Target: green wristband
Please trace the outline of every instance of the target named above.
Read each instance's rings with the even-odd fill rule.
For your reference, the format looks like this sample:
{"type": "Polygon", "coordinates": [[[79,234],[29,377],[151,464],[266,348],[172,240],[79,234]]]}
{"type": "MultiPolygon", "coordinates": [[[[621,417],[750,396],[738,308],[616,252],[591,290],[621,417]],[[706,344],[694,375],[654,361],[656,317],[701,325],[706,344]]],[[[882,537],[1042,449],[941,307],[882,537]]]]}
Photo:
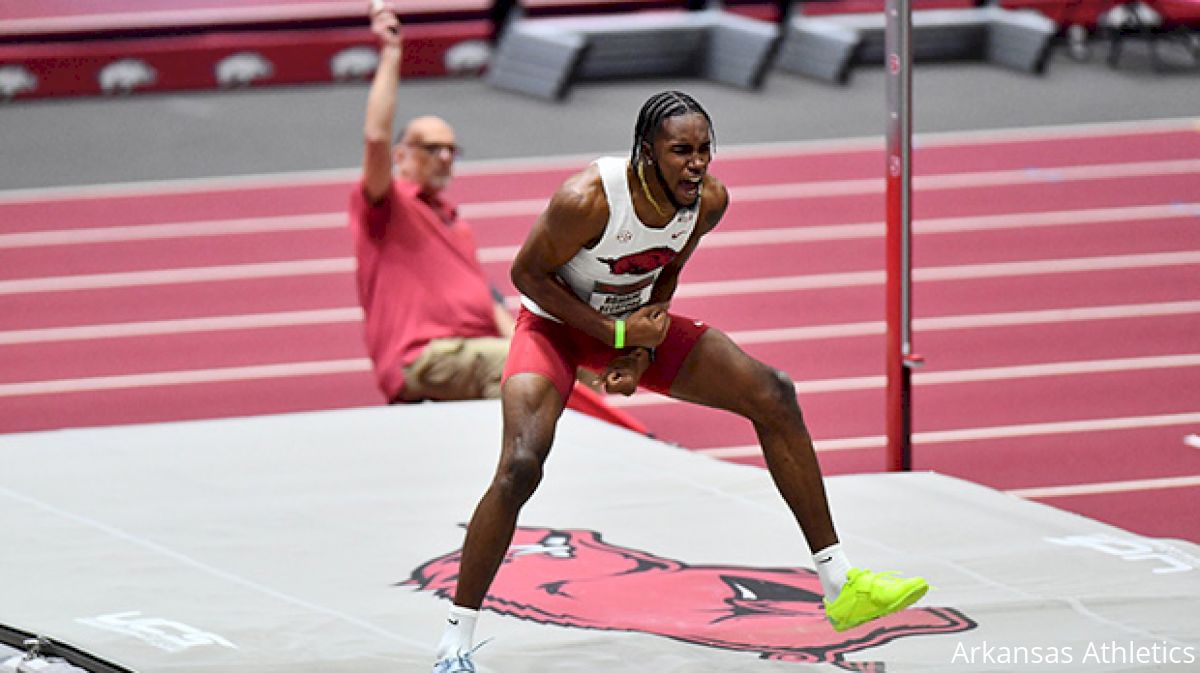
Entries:
{"type": "Polygon", "coordinates": [[[616,319],[614,326],[614,347],[617,349],[623,349],[625,346],[625,331],[626,327],[624,319],[616,319]]]}

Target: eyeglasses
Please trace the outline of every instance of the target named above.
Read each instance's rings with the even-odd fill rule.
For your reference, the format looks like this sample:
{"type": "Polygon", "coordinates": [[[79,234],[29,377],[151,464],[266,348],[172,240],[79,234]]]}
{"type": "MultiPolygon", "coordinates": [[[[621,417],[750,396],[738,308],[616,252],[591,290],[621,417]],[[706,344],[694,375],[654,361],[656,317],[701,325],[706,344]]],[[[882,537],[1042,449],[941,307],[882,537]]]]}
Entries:
{"type": "Polygon", "coordinates": [[[434,155],[440,154],[447,151],[453,159],[461,155],[461,148],[455,144],[451,143],[405,143],[410,147],[419,149],[429,154],[434,155]]]}

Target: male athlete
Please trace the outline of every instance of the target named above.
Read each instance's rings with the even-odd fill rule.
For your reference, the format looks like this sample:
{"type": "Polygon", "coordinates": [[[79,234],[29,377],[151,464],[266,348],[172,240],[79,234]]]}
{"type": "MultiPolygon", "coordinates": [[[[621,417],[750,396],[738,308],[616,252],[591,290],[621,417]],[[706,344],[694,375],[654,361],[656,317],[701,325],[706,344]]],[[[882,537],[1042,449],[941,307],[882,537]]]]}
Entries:
{"type": "Polygon", "coordinates": [[[819,466],[789,376],[746,355],[725,334],[699,321],[667,312],[682,269],[704,235],[716,226],[730,201],[724,184],[707,173],[713,150],[712,122],[707,112],[686,93],[667,91],[649,98],[637,119],[631,159],[604,157],[564,182],[534,226],[513,264],[512,278],[523,299],[502,383],[503,441],[499,465],[468,526],[453,607],[436,655],[435,673],[473,673],[472,642],[478,611],[511,543],[519,511],[537,487],[577,365],[600,372],[607,392],[629,395],[639,386],[679,399],[738,413],[753,423],[773,479],[807,539],[825,595],[826,615],[839,632],[910,606],[929,589],[922,578],[901,578],[852,567],[840,546],[829,511],[819,466]]]}

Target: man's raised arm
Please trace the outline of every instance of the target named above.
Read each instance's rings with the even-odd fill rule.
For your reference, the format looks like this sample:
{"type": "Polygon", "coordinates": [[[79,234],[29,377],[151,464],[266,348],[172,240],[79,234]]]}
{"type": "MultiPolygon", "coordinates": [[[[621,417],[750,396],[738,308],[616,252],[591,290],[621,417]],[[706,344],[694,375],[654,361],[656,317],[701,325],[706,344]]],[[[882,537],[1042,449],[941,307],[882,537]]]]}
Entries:
{"type": "Polygon", "coordinates": [[[369,203],[378,203],[390,192],[392,177],[392,142],[397,90],[399,84],[402,47],[399,21],[392,9],[379,2],[372,2],[370,13],[372,31],[380,41],[379,63],[368,96],[364,128],[363,185],[364,195],[369,203]]]}

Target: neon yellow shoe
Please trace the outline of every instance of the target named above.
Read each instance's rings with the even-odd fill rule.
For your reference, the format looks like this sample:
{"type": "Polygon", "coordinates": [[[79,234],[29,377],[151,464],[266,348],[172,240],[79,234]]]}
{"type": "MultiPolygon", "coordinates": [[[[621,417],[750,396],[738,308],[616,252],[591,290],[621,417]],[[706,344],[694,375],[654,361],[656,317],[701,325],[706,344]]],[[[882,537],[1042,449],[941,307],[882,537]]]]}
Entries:
{"type": "Polygon", "coordinates": [[[921,577],[903,578],[897,577],[895,572],[876,573],[865,569],[851,568],[848,573],[848,579],[835,601],[825,601],[826,616],[836,631],[842,632],[867,622],[905,609],[923,597],[929,588],[928,582],[921,577]]]}

